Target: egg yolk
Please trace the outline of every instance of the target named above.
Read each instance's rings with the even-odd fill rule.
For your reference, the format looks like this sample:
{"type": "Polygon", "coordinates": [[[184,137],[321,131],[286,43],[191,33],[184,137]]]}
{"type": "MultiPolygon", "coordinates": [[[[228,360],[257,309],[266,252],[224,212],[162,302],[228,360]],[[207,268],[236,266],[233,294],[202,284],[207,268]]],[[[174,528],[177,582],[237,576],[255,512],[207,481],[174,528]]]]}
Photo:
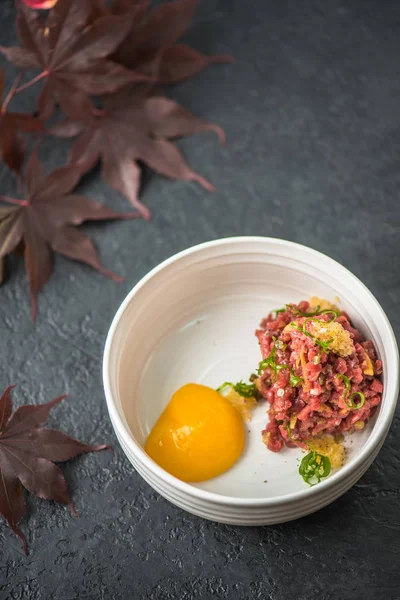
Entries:
{"type": "Polygon", "coordinates": [[[238,412],[227,399],[211,388],[197,384],[187,384],[179,389],[174,395],[152,430],[145,445],[145,450],[152,459],[169,473],[186,482],[198,482],[212,478],[226,471],[235,463],[243,451],[245,440],[244,424],[238,412]]]}

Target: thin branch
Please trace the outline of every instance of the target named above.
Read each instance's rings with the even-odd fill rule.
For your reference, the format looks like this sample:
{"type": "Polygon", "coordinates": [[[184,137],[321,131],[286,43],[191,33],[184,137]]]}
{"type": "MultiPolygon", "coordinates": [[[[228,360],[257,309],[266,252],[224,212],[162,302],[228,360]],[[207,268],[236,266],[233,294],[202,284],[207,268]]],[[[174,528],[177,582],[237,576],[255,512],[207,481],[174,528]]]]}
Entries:
{"type": "Polygon", "coordinates": [[[5,99],[3,103],[1,108],[1,112],[4,114],[6,111],[8,105],[12,99],[13,97],[17,92],[17,87],[25,71],[21,71],[17,76],[5,99]]]}
{"type": "Polygon", "coordinates": [[[0,200],[13,204],[20,206],[26,206],[30,203],[26,200],[19,200],[8,196],[2,195],[0,196],[0,200]]]}
{"type": "Polygon", "coordinates": [[[21,86],[22,87],[17,88],[15,93],[19,93],[33,85],[42,79],[48,76],[48,71],[44,71],[38,75],[34,78],[21,86]]]}

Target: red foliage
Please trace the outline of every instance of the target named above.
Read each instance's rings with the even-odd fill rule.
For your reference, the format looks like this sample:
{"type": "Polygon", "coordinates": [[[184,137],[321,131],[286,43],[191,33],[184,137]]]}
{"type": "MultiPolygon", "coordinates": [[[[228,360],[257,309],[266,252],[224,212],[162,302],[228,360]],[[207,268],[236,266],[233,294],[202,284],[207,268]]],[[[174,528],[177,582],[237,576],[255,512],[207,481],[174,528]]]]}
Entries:
{"type": "MultiPolygon", "coordinates": [[[[51,116],[58,104],[65,118],[48,131],[57,137],[76,137],[68,159],[73,170],[57,169],[45,181],[51,186],[44,194],[52,197],[53,205],[32,193],[42,185],[41,168],[37,173],[28,166],[28,198],[22,201],[2,196],[2,200],[20,206],[0,207],[0,284],[3,277],[3,259],[18,247],[24,253],[35,316],[37,295],[51,274],[51,252],[55,251],[85,262],[103,271],[90,240],[72,226],[92,218],[126,218],[105,208],[93,210],[94,204],[71,194],[80,177],[101,160],[104,178],[110,186],[124,195],[145,219],[150,219],[150,212],[139,200],[141,173],[139,163],[143,163],[166,178],[196,181],[208,191],[214,191],[213,185],[189,166],[172,139],[208,130],[216,132],[220,141],[224,143],[224,134],[220,127],[202,120],[163,94],[158,86],[178,82],[192,76],[211,64],[232,61],[228,56],[207,56],[177,41],[189,28],[198,0],[173,0],[150,9],[150,0],[113,0],[110,4],[102,0],[24,0],[18,0],[17,28],[20,46],[10,47],[0,46],[0,53],[22,70],[37,70],[36,76],[19,87],[16,81],[4,102],[0,115],[0,146],[2,158],[8,167],[19,173],[24,161],[24,143],[19,133],[41,131],[44,120],[51,116]],[[5,111],[12,96],[37,83],[42,86],[36,103],[40,120],[31,115],[22,115],[5,111]],[[64,205],[64,219],[62,223],[52,216],[53,206],[64,205]],[[52,8],[46,13],[37,12],[31,8],[52,8]]],[[[5,86],[0,79],[0,93],[5,86]]]]}
{"type": "Polygon", "coordinates": [[[104,445],[93,446],[82,443],[57,430],[42,428],[52,408],[67,396],[61,396],[45,404],[23,406],[12,412],[11,390],[15,386],[10,386],[0,398],[0,511],[10,527],[22,541],[23,549],[27,554],[27,542],[18,525],[25,512],[25,502],[22,486],[32,493],[43,499],[52,500],[68,505],[72,513],[77,515],[69,495],[67,484],[61,470],[53,463],[67,461],[82,453],[95,452],[109,448],[104,445]]]}

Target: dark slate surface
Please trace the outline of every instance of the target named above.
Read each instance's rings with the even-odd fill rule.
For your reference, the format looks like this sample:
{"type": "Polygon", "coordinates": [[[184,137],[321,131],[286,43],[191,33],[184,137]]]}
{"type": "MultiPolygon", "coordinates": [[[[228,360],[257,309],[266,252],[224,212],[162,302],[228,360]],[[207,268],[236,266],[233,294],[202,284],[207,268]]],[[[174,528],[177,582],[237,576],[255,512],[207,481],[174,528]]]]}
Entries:
{"type": "MultiPolygon", "coordinates": [[[[282,600],[400,598],[400,487],[399,412],[378,459],[359,483],[341,499],[315,515],[275,527],[241,528],[209,523],[185,513],[158,496],[136,474],[119,449],[107,416],[100,375],[102,348],[111,318],[127,292],[148,270],[173,253],[196,243],[224,236],[247,234],[275,236],[305,243],[334,257],[360,277],[379,299],[399,336],[400,267],[398,258],[400,235],[399,185],[400,181],[400,4],[386,0],[329,1],[203,0],[188,41],[205,52],[231,52],[238,58],[235,66],[214,67],[170,92],[199,115],[224,126],[229,143],[221,150],[210,134],[180,142],[191,165],[217,185],[217,193],[210,195],[194,184],[169,181],[147,174],[142,199],[153,211],[154,220],[92,226],[88,228],[96,240],[104,263],[127,277],[121,286],[82,266],[57,259],[55,273],[41,298],[38,325],[32,325],[22,261],[17,261],[8,282],[0,291],[1,386],[17,382],[16,403],[45,401],[65,391],[70,399],[54,411],[49,422],[86,441],[113,443],[116,452],[81,457],[64,468],[81,519],[73,518],[66,508],[30,497],[22,528],[28,537],[30,557],[23,556],[18,539],[0,522],[0,597],[18,599],[171,599],[208,598],[282,600]]],[[[83,189],[93,197],[120,208],[127,204],[104,185],[98,174],[85,180],[83,189]]],[[[3,0],[0,8],[1,44],[13,43],[14,1],[3,0]]],[[[49,142],[41,150],[49,168],[62,164],[68,144],[49,142]]],[[[13,192],[13,180],[3,168],[0,173],[2,193],[13,192]]],[[[32,88],[14,104],[21,109],[31,106],[35,92],[32,88]]],[[[14,70],[5,64],[9,81],[14,70]]]]}

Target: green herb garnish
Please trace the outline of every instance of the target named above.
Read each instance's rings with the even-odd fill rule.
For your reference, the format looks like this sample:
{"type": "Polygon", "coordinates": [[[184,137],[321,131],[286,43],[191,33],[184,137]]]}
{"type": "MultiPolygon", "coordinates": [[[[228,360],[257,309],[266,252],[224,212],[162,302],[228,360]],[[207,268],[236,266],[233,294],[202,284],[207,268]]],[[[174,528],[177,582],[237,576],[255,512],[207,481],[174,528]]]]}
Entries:
{"type": "Polygon", "coordinates": [[[298,309],[295,305],[290,304],[286,304],[286,309],[290,309],[297,315],[305,317],[314,316],[318,314],[320,314],[320,305],[318,305],[314,311],[310,312],[303,312],[298,309]]]}
{"type": "Polygon", "coordinates": [[[286,430],[289,438],[290,440],[294,441],[294,440],[291,434],[290,424],[287,424],[286,430]]]}
{"type": "MultiPolygon", "coordinates": [[[[299,467],[299,473],[303,478],[305,482],[312,486],[313,486],[320,482],[322,478],[327,477],[331,471],[331,463],[328,457],[320,454],[313,450],[309,444],[307,444],[311,451],[303,458],[299,467]]],[[[288,424],[286,428],[289,439],[294,442],[295,441],[291,433],[290,424],[288,424]]]]}
{"type": "Polygon", "coordinates": [[[250,384],[246,384],[242,380],[235,384],[231,382],[225,382],[220,386],[218,387],[216,391],[219,392],[223,391],[226,387],[230,387],[241,396],[247,398],[253,397],[256,392],[256,387],[254,383],[250,384]]]}
{"type": "Polygon", "coordinates": [[[320,482],[322,478],[327,477],[331,471],[331,463],[328,457],[320,454],[313,450],[302,459],[299,469],[299,473],[303,478],[304,481],[311,486],[313,486],[320,482]]]}
{"type": "Polygon", "coordinates": [[[276,339],[270,353],[267,358],[260,362],[258,369],[258,374],[261,375],[268,366],[274,371],[275,375],[275,382],[277,378],[279,370],[285,369],[289,369],[290,373],[289,384],[294,387],[304,380],[300,377],[296,376],[293,370],[289,365],[285,364],[276,364],[276,339]]]}
{"type": "Polygon", "coordinates": [[[364,405],[365,401],[365,397],[363,393],[359,391],[356,391],[351,394],[349,398],[349,402],[348,404],[346,403],[350,408],[354,410],[359,409],[364,405]],[[360,399],[360,401],[358,405],[356,405],[353,399],[355,395],[359,395],[360,399]]]}
{"type": "Polygon", "coordinates": [[[354,392],[348,397],[351,388],[351,384],[349,378],[342,374],[337,374],[334,379],[340,378],[343,382],[345,386],[344,397],[343,399],[346,406],[353,410],[361,409],[365,402],[365,397],[363,393],[358,391],[354,392]],[[360,398],[360,403],[356,404],[353,399],[357,394],[360,398]]]}
{"type": "Polygon", "coordinates": [[[320,305],[317,306],[314,310],[315,311],[304,312],[300,310],[293,304],[285,304],[285,306],[279,309],[275,309],[271,311],[271,315],[272,314],[278,315],[277,314],[286,312],[288,310],[292,310],[296,315],[306,317],[313,316],[327,312],[326,310],[322,311],[320,311],[320,305]]]}
{"type": "Polygon", "coordinates": [[[265,369],[269,366],[270,366],[270,360],[269,362],[270,354],[267,358],[262,360],[259,364],[257,371],[258,375],[262,375],[265,369]]]}
{"type": "Polygon", "coordinates": [[[293,370],[289,365],[284,364],[282,365],[276,365],[275,374],[275,382],[276,380],[278,375],[278,371],[283,369],[287,369],[290,371],[290,375],[289,382],[292,387],[295,387],[299,383],[303,381],[302,377],[296,376],[293,370]]]}
{"type": "Polygon", "coordinates": [[[275,319],[279,313],[283,313],[287,310],[286,306],[284,307],[279,309],[275,309],[271,311],[271,314],[275,315],[275,319]]]}
{"type": "Polygon", "coordinates": [[[303,316],[307,316],[302,326],[302,327],[293,322],[290,323],[291,326],[305,335],[314,341],[314,343],[321,347],[325,353],[329,353],[329,345],[333,340],[333,338],[325,342],[320,340],[315,336],[308,332],[307,327],[307,322],[328,323],[332,323],[337,319],[338,315],[335,310],[328,309],[320,312],[319,316],[326,314],[330,314],[334,317],[329,321],[327,321],[315,318],[309,315],[303,314],[303,316]]]}
{"type": "Polygon", "coordinates": [[[234,388],[234,384],[232,382],[228,382],[226,381],[217,388],[216,391],[219,393],[223,392],[225,389],[225,388],[229,387],[233,389],[234,388]]]}
{"type": "Polygon", "coordinates": [[[280,340],[276,340],[275,343],[275,347],[280,350],[286,350],[287,346],[287,344],[280,340]]]}
{"type": "MultiPolygon", "coordinates": [[[[320,482],[322,478],[327,477],[331,471],[331,463],[328,457],[320,454],[313,450],[309,444],[307,444],[310,450],[310,452],[303,458],[299,467],[299,473],[303,478],[305,482],[312,486],[313,486],[320,482]]],[[[295,441],[291,433],[290,424],[288,424],[286,428],[287,434],[289,439],[294,442],[295,441]]]]}
{"type": "Polygon", "coordinates": [[[351,388],[351,385],[350,380],[346,375],[338,373],[335,377],[335,379],[339,379],[344,383],[345,387],[344,397],[346,398],[347,395],[351,388]]]}
{"type": "Polygon", "coordinates": [[[328,309],[323,311],[317,316],[327,315],[328,314],[332,314],[333,318],[328,321],[323,320],[319,319],[316,318],[311,315],[303,315],[309,317],[305,320],[308,321],[312,321],[320,323],[331,323],[335,321],[338,317],[338,312],[337,314],[335,310],[328,309]]]}
{"type": "Polygon", "coordinates": [[[291,304],[286,304],[284,307],[271,311],[271,314],[275,314],[275,319],[277,314],[286,312],[288,310],[292,310],[296,315],[301,316],[307,317],[310,316],[314,316],[318,314],[323,314],[321,313],[320,312],[320,305],[318,305],[314,311],[310,312],[303,312],[298,309],[295,305],[291,304]]]}
{"type": "Polygon", "coordinates": [[[322,341],[317,338],[307,331],[306,326],[308,320],[307,318],[303,325],[303,327],[298,326],[295,322],[291,322],[291,326],[295,329],[299,331],[314,341],[314,343],[318,345],[322,348],[325,353],[329,353],[329,345],[333,340],[333,338],[325,342],[322,341]]]}
{"type": "MultiPolygon", "coordinates": [[[[286,307],[292,309],[292,310],[296,315],[304,317],[315,317],[316,315],[321,316],[327,314],[333,314],[334,318],[330,321],[327,322],[331,322],[337,319],[339,315],[335,310],[331,309],[325,309],[321,311],[320,309],[320,305],[318,305],[314,311],[310,312],[304,312],[300,311],[297,307],[293,305],[287,304],[286,307]]],[[[319,322],[326,322],[324,321],[320,321],[316,320],[319,322]]]]}
{"type": "Polygon", "coordinates": [[[269,366],[270,367],[276,372],[276,348],[275,344],[276,338],[273,338],[274,342],[274,343],[271,350],[269,355],[259,363],[259,365],[257,371],[259,375],[262,375],[263,371],[269,366]]]}
{"type": "Polygon", "coordinates": [[[290,375],[289,382],[292,387],[296,387],[299,383],[303,382],[303,378],[299,376],[296,376],[293,370],[294,369],[290,369],[290,375]]]}

